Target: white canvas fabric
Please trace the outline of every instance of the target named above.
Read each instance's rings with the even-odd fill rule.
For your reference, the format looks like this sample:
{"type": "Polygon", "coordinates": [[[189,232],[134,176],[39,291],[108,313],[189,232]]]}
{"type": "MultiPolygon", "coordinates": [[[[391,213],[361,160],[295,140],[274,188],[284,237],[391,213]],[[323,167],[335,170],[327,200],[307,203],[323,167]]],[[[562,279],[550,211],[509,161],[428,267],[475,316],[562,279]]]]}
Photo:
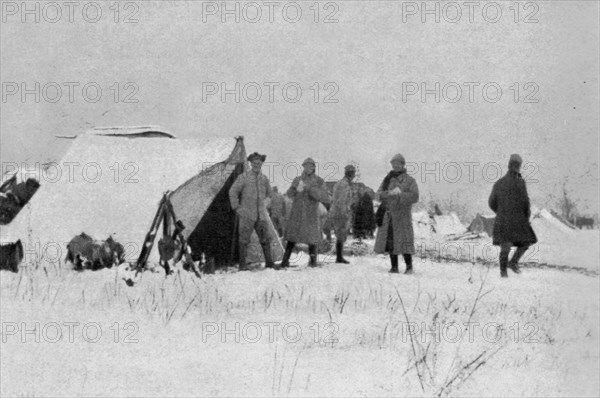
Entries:
{"type": "Polygon", "coordinates": [[[461,222],[456,213],[453,212],[447,215],[434,215],[435,226],[436,232],[441,235],[458,235],[463,234],[468,230],[461,222]]]}
{"type": "MultiPolygon", "coordinates": [[[[114,130],[106,129],[97,133],[91,132],[76,137],[62,160],[49,169],[49,174],[40,181],[41,187],[26,206],[9,225],[0,228],[3,241],[20,239],[26,250],[35,250],[39,257],[46,253],[45,247],[60,247],[62,258],[66,255],[66,244],[75,236],[83,232],[97,239],[106,239],[112,234],[116,240],[124,245],[128,261],[134,261],[140,250],[162,197],[166,191],[173,191],[203,171],[216,164],[227,160],[235,149],[237,142],[235,138],[206,138],[194,140],[182,140],[159,134],[148,138],[143,135],[143,129],[136,129],[128,133],[125,129],[114,130]]],[[[205,212],[212,193],[203,193],[198,195],[208,203],[202,207],[205,212]]],[[[156,241],[151,260],[156,259],[156,241]]],[[[195,226],[187,226],[190,230],[195,226]]]]}
{"type": "Polygon", "coordinates": [[[468,231],[479,234],[484,233],[491,237],[493,233],[493,227],[495,219],[495,215],[483,215],[478,213],[472,221],[468,228],[468,231]]]}
{"type": "Polygon", "coordinates": [[[533,216],[531,223],[536,234],[538,234],[538,240],[541,235],[548,240],[554,240],[558,241],[566,236],[575,236],[577,231],[568,227],[555,217],[546,209],[542,209],[533,216]]]}
{"type": "Polygon", "coordinates": [[[433,236],[434,238],[433,221],[427,212],[428,211],[417,211],[412,213],[412,217],[413,227],[415,238],[420,239],[432,239],[433,236]]]}

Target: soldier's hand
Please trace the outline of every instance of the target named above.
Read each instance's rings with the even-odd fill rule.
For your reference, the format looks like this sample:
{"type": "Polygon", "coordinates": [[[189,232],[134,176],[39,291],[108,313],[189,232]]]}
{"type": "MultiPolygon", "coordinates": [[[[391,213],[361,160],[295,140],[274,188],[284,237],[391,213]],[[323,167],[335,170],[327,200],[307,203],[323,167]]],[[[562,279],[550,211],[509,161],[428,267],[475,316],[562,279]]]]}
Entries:
{"type": "Polygon", "coordinates": [[[301,180],[296,188],[297,191],[299,192],[303,192],[304,188],[304,184],[301,180]]]}
{"type": "Polygon", "coordinates": [[[394,195],[398,195],[402,193],[402,192],[399,187],[397,187],[393,189],[390,193],[390,194],[394,195]]]}

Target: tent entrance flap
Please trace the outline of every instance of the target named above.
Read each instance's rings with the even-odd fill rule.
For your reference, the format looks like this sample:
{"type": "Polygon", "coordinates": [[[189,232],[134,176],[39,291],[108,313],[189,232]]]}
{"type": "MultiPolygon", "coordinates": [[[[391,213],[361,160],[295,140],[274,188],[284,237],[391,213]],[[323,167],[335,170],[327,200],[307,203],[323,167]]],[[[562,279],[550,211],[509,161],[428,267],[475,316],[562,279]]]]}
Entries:
{"type": "Polygon", "coordinates": [[[203,182],[207,183],[206,179],[218,179],[220,188],[200,220],[194,228],[190,226],[189,232],[188,242],[194,257],[198,258],[203,253],[208,257],[213,258],[216,264],[223,265],[229,265],[237,261],[238,256],[237,249],[237,245],[236,216],[231,207],[229,196],[229,191],[235,180],[244,170],[243,164],[239,164],[228,167],[224,167],[222,172],[212,173],[205,177],[203,182]],[[222,185],[221,180],[227,177],[222,185]],[[225,170],[233,168],[231,171],[225,170]]]}
{"type": "MultiPolygon", "coordinates": [[[[228,161],[216,164],[185,183],[169,196],[178,220],[182,221],[185,227],[183,234],[196,260],[204,253],[206,257],[214,259],[216,264],[223,266],[231,265],[238,261],[238,233],[236,227],[236,215],[231,206],[228,192],[238,176],[245,172],[245,152],[242,147],[237,147],[228,161]]],[[[271,239],[271,253],[274,260],[280,260],[283,255],[283,249],[275,228],[269,218],[269,232],[271,239]]],[[[253,232],[247,258],[248,262],[263,262],[264,258],[257,234],[253,232]]]]}
{"type": "Polygon", "coordinates": [[[229,264],[235,260],[234,255],[235,214],[231,208],[228,192],[236,177],[244,171],[244,164],[223,162],[212,166],[207,170],[190,179],[175,191],[165,193],[160,203],[144,242],[140,256],[137,263],[137,268],[141,269],[147,262],[157,233],[162,223],[162,230],[163,239],[171,240],[176,237],[171,237],[173,228],[182,245],[188,245],[191,250],[193,260],[199,260],[202,253],[209,257],[213,257],[218,263],[229,264]]]}
{"type": "MultiPolygon", "coordinates": [[[[206,259],[210,259],[220,266],[227,266],[237,262],[239,256],[238,251],[238,233],[236,229],[237,216],[231,207],[229,191],[238,176],[245,172],[246,155],[241,137],[227,160],[213,164],[188,180],[168,195],[159,207],[167,207],[172,210],[174,225],[180,223],[183,228],[179,234],[182,242],[190,249],[192,260],[199,261],[204,253],[206,259]]],[[[268,219],[271,244],[271,253],[274,260],[282,259],[283,249],[272,223],[268,219]]],[[[264,258],[262,250],[249,250],[247,262],[262,262],[264,258]]],[[[158,229],[164,215],[157,214],[147,238],[153,238],[154,230],[158,229]]],[[[251,247],[260,248],[258,237],[254,231],[251,240],[251,247]]],[[[171,234],[170,226],[163,221],[163,237],[171,234]]],[[[151,250],[145,244],[143,248],[147,253],[151,250]]]]}

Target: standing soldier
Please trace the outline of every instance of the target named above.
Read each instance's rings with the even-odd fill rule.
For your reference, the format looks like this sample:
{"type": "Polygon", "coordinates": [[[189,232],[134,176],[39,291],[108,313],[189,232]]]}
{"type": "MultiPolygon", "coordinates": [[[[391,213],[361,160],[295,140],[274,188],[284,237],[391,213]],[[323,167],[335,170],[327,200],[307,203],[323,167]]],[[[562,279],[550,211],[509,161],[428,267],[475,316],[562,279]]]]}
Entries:
{"type": "Polygon", "coordinates": [[[296,243],[308,243],[310,261],[309,262],[309,267],[317,267],[317,244],[321,241],[322,235],[321,226],[319,220],[319,202],[326,203],[329,201],[329,195],[326,190],[324,180],[315,174],[315,160],[308,158],[302,163],[304,170],[301,176],[295,178],[287,192],[288,196],[293,199],[290,217],[285,230],[285,237],[287,243],[281,267],[284,268],[289,266],[289,259],[296,243]]]}
{"type": "Polygon", "coordinates": [[[415,180],[406,173],[405,159],[401,154],[397,154],[391,160],[392,169],[384,179],[377,193],[381,201],[381,206],[385,206],[382,226],[378,229],[374,251],[378,254],[389,253],[391,262],[390,273],[398,273],[398,254],[402,254],[406,265],[405,274],[412,274],[412,256],[415,252],[414,241],[414,234],[412,222],[412,205],[418,201],[419,195],[418,187],[415,180]]]}
{"type": "Polygon", "coordinates": [[[262,165],[266,159],[266,155],[261,155],[256,152],[248,156],[248,160],[251,164],[251,169],[237,177],[229,192],[229,196],[232,208],[236,213],[238,217],[239,243],[239,270],[242,271],[248,270],[246,263],[247,249],[250,242],[253,230],[256,230],[264,255],[267,268],[274,268],[271,252],[271,242],[268,221],[268,216],[265,201],[271,194],[271,188],[268,178],[261,171],[262,165]]]}
{"type": "Polygon", "coordinates": [[[509,160],[508,172],[494,184],[489,200],[489,206],[496,214],[493,232],[493,244],[500,246],[499,258],[501,277],[508,278],[507,265],[515,273],[520,273],[518,262],[530,245],[537,243],[537,238],[529,222],[530,214],[530,204],[525,182],[519,171],[522,163],[521,157],[517,154],[512,154],[509,160]],[[508,257],[512,246],[516,246],[517,248],[509,264],[508,257]]]}
{"type": "Polygon", "coordinates": [[[351,208],[354,202],[354,198],[352,186],[352,181],[356,174],[356,168],[352,165],[345,166],[345,175],[340,181],[336,183],[333,192],[333,197],[330,211],[328,216],[331,224],[335,232],[336,238],[336,263],[350,264],[343,256],[343,247],[346,240],[352,217],[352,212],[351,208]]]}
{"type": "Polygon", "coordinates": [[[286,205],[284,197],[278,191],[278,187],[273,187],[269,208],[270,212],[271,219],[277,232],[280,237],[283,236],[284,227],[285,223],[286,211],[286,205]]]}

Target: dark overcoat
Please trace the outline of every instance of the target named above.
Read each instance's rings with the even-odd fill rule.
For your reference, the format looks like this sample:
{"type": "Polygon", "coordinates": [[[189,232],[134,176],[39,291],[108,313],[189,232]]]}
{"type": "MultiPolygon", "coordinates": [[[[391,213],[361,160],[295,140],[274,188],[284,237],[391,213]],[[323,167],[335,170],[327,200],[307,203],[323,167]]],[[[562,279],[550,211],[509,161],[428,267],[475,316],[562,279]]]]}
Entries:
{"type": "Polygon", "coordinates": [[[525,182],[520,173],[512,171],[509,171],[506,175],[499,179],[494,185],[489,200],[489,206],[496,214],[493,231],[493,245],[499,245],[503,243],[510,242],[515,246],[519,246],[525,244],[533,244],[537,242],[537,238],[529,222],[530,214],[530,203],[525,182]]]}
{"type": "Polygon", "coordinates": [[[376,226],[375,216],[374,212],[373,201],[370,195],[365,192],[360,199],[356,208],[354,219],[353,231],[357,234],[371,233],[375,230],[376,226]]]}

